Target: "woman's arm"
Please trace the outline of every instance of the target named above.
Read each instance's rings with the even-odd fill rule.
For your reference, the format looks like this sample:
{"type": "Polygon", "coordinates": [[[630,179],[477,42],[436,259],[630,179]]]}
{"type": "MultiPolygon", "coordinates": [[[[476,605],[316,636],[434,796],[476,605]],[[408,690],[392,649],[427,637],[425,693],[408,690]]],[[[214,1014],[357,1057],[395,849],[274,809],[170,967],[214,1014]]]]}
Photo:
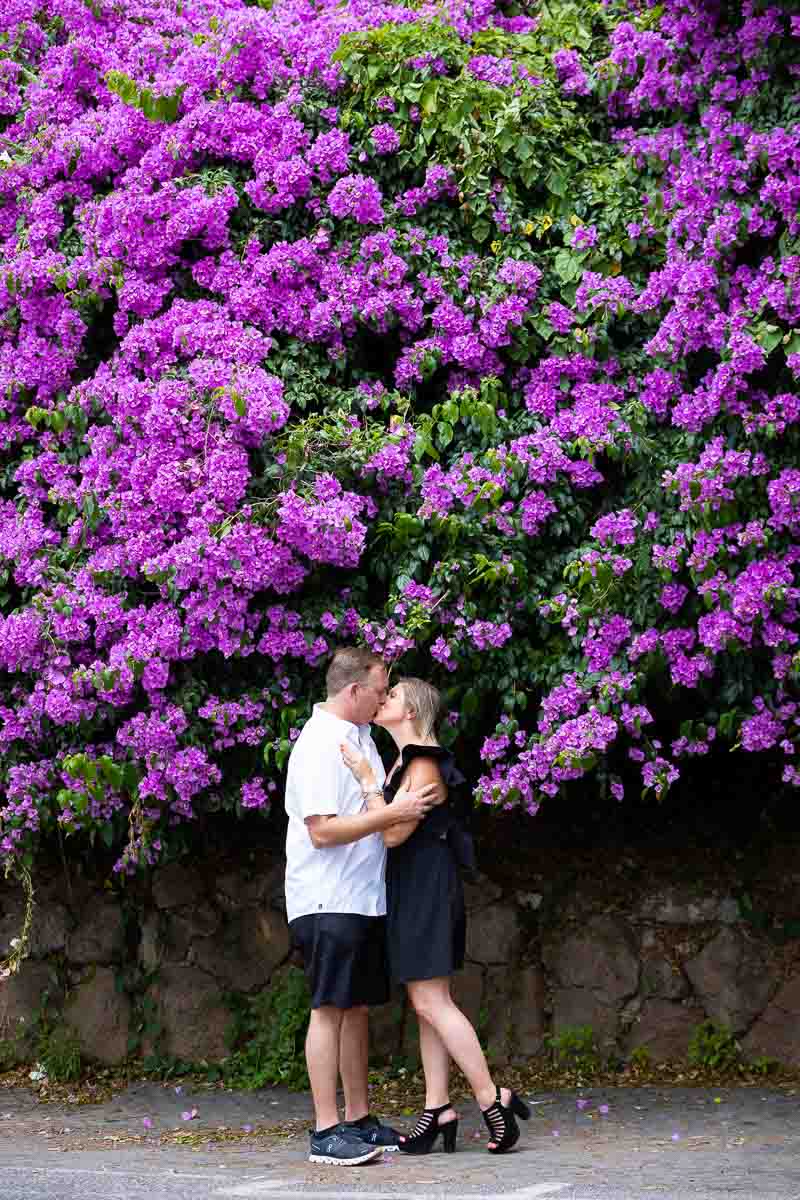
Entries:
{"type": "MultiPolygon", "coordinates": [[[[437,763],[433,758],[415,758],[405,773],[401,782],[401,787],[396,794],[395,803],[408,791],[416,791],[420,788],[435,785],[434,806],[443,803],[447,797],[447,789],[444,783],[437,763]]],[[[397,847],[408,839],[420,823],[419,819],[399,822],[384,830],[383,835],[384,844],[389,848],[397,847]]]]}

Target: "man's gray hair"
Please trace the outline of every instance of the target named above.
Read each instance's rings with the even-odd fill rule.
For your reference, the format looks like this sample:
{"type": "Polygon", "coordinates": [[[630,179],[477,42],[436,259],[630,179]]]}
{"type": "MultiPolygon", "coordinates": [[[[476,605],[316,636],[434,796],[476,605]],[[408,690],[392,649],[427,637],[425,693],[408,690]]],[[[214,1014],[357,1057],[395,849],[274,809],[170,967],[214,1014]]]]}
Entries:
{"type": "Polygon", "coordinates": [[[365,682],[372,667],[385,665],[383,657],[365,647],[344,647],[335,651],[326,672],[326,685],[328,698],[332,698],[353,683],[361,683],[365,682]]]}

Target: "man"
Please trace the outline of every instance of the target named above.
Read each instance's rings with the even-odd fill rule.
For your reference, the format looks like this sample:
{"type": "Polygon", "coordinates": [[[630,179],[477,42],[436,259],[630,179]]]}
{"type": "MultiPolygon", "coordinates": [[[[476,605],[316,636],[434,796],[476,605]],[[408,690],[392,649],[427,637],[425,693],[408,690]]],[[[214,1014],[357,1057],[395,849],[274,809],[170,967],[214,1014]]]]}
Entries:
{"type": "Polygon", "coordinates": [[[385,957],[385,849],[381,833],[391,825],[426,815],[435,799],[435,785],[398,795],[390,806],[383,805],[381,792],[365,793],[342,759],[341,746],[346,740],[370,759],[379,784],[386,776],[368,727],[388,693],[388,677],[383,659],[365,648],[342,648],[334,654],[326,674],[327,700],[315,706],[290,755],[286,790],[287,830],[286,903],[293,943],[301,949],[311,992],[311,1015],[306,1045],[306,1056],[315,1110],[315,1129],[311,1133],[310,1161],[355,1166],[397,1147],[397,1134],[368,1113],[368,1005],[384,1003],[390,998],[385,957]],[[339,1123],[337,1087],[341,1075],[345,1101],[345,1122],[339,1123]]]}

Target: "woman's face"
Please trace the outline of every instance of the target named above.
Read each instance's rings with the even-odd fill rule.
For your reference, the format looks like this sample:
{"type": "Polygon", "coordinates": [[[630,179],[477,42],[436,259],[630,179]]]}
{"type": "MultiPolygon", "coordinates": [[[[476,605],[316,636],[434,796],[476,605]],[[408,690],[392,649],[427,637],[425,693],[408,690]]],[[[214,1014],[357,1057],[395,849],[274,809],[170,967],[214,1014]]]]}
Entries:
{"type": "Polygon", "coordinates": [[[379,708],[374,720],[375,724],[384,727],[402,722],[407,715],[408,711],[403,692],[403,686],[397,683],[389,691],[386,699],[379,708]]]}

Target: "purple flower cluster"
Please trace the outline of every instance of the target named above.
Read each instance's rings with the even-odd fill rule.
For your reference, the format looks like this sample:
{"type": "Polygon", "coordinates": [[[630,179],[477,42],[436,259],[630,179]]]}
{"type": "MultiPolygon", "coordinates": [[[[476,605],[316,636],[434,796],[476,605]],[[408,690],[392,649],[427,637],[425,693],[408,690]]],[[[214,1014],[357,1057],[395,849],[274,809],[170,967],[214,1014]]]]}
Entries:
{"type": "Polygon", "coordinates": [[[565,94],[582,95],[587,95],[590,90],[589,80],[581,63],[579,54],[576,50],[560,49],[553,56],[553,62],[565,94]]]}
{"type": "Polygon", "coordinates": [[[400,142],[399,134],[392,124],[382,123],[373,127],[371,131],[371,138],[377,154],[382,155],[393,154],[399,148],[400,142]]]}
{"type": "MultiPolygon", "coordinates": [[[[667,0],[658,9],[611,0],[603,7],[610,38],[581,53],[560,45],[551,17],[510,16],[496,0],[401,5],[350,0],[277,0],[266,8],[236,0],[132,0],[122,6],[17,0],[0,15],[5,54],[0,65],[0,777],[0,859],[28,854],[42,830],[107,831],[122,810],[135,831],[117,869],[155,861],[172,827],[216,808],[265,811],[277,779],[269,777],[308,709],[324,656],[335,643],[356,640],[433,672],[452,689],[459,734],[484,745],[483,799],[529,810],[613,753],[661,798],[695,756],[714,752],[716,722],[747,751],[789,757],[797,739],[796,690],[800,612],[800,400],[800,131],[797,123],[798,27],[787,3],[726,8],[667,0]],[[700,704],[739,671],[745,647],[755,703],[683,733],[647,692],[655,677],[700,704]],[[392,44],[406,84],[357,78],[345,50],[371,31],[392,44]],[[549,167],[564,158],[550,116],[572,130],[573,175],[549,167]],[[450,99],[480,95],[452,139],[450,99]],[[520,200],[535,186],[558,198],[530,215],[520,200]],[[75,779],[64,764],[81,751],[89,774],[75,779]],[[465,183],[479,160],[483,191],[465,183]],[[512,716],[525,700],[531,733],[512,716]],[[602,169],[581,162],[588,145],[602,169]]],[[[800,778],[781,757],[783,782],[800,778]]]]}

